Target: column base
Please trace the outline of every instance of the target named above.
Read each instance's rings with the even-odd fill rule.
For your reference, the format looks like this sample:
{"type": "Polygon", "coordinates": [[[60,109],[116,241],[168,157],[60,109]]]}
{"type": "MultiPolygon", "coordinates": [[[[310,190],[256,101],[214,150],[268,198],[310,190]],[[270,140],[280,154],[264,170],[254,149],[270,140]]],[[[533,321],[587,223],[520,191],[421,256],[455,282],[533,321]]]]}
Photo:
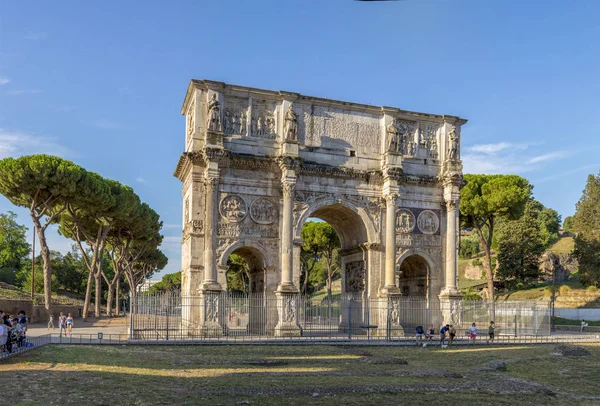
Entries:
{"type": "Polygon", "coordinates": [[[462,296],[458,290],[444,288],[439,295],[441,313],[444,324],[451,324],[455,326],[460,326],[462,322],[462,296]]]}
{"type": "Polygon", "coordinates": [[[399,288],[395,286],[386,286],[381,289],[380,293],[381,297],[397,296],[401,296],[401,293],[399,288]]]}
{"type": "Polygon", "coordinates": [[[277,299],[278,322],[274,330],[274,335],[277,337],[301,337],[302,331],[298,323],[298,302],[299,296],[296,288],[296,291],[288,292],[281,290],[287,285],[280,285],[278,291],[275,292],[277,299]]]}
{"type": "Polygon", "coordinates": [[[384,327],[383,331],[386,336],[390,338],[397,338],[405,336],[403,326],[402,328],[400,317],[400,305],[401,307],[400,299],[402,296],[399,292],[399,288],[392,287],[396,289],[390,289],[385,297],[381,298],[380,315],[380,319],[383,323],[379,325],[384,327]],[[397,291],[397,293],[390,293],[397,291]]]}
{"type": "MultiPolygon", "coordinates": [[[[201,288],[200,293],[200,322],[198,328],[198,333],[203,336],[208,337],[223,336],[223,329],[221,323],[221,319],[223,316],[221,310],[220,295],[221,297],[221,290],[210,290],[201,288]]],[[[218,284],[211,283],[203,284],[205,286],[213,287],[218,284]]]]}
{"type": "Polygon", "coordinates": [[[280,283],[277,288],[276,294],[279,293],[299,293],[299,289],[292,283],[285,283],[287,284],[280,283]]]}

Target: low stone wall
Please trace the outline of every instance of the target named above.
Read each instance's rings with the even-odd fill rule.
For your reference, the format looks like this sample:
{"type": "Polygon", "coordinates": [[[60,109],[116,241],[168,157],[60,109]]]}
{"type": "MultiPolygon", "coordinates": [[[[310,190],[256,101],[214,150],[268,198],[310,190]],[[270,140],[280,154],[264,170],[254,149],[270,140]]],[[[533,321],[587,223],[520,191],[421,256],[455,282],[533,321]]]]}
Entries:
{"type": "MultiPolygon", "coordinates": [[[[31,323],[46,322],[49,318],[48,313],[43,305],[34,305],[31,300],[0,299],[0,309],[6,313],[16,315],[19,311],[24,310],[31,323]]],[[[57,324],[58,316],[61,311],[65,314],[71,313],[76,319],[82,316],[82,306],[72,305],[64,305],[54,304],[52,311],[54,316],[55,324],[57,324]]]]}
{"type": "MultiPolygon", "coordinates": [[[[574,331],[579,332],[580,330],[580,326],[570,325],[555,325],[555,329],[558,331],[574,331]]],[[[589,326],[584,328],[584,332],[591,332],[600,333],[600,327],[596,326],[589,326]]]]}

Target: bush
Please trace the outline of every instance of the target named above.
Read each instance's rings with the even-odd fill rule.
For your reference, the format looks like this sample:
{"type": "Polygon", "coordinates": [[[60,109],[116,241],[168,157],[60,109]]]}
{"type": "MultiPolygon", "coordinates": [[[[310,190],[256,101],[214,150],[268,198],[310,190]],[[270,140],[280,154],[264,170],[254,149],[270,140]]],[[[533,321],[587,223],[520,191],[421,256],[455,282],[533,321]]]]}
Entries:
{"type": "Polygon", "coordinates": [[[483,264],[481,260],[479,259],[473,259],[471,262],[472,265],[475,266],[482,266],[483,264]]]}
{"type": "Polygon", "coordinates": [[[571,290],[571,288],[570,287],[566,285],[562,285],[559,289],[559,294],[563,296],[567,296],[571,290]]]}
{"type": "Polygon", "coordinates": [[[587,291],[591,292],[595,292],[599,289],[596,287],[597,286],[591,285],[587,287],[587,291]]]}

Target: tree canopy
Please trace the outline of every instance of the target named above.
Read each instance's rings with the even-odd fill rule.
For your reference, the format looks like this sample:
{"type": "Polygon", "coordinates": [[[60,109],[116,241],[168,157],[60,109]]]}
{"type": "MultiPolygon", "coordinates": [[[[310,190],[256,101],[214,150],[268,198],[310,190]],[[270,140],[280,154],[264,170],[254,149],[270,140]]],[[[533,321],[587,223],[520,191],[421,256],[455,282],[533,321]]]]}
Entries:
{"type": "Polygon", "coordinates": [[[303,270],[303,285],[306,285],[308,280],[315,275],[310,275],[317,269],[321,269],[324,273],[328,294],[331,297],[331,287],[333,279],[340,273],[339,255],[340,243],[338,235],[330,224],[323,222],[316,222],[310,221],[305,223],[301,233],[303,241],[301,257],[303,270]]]}
{"type": "Polygon", "coordinates": [[[576,234],[574,255],[577,259],[579,263],[579,270],[580,280],[585,284],[595,286],[600,286],[600,172],[597,176],[589,175],[582,196],[576,205],[576,212],[573,218],[573,224],[572,229],[576,234]]]}
{"type": "Polygon", "coordinates": [[[468,174],[463,177],[468,182],[461,192],[460,210],[461,226],[469,228],[473,228],[477,234],[485,254],[484,268],[486,272],[488,287],[488,297],[493,300],[494,294],[493,282],[494,278],[491,263],[491,246],[494,234],[495,220],[500,217],[508,219],[515,219],[521,216],[526,204],[530,198],[532,187],[525,178],[515,175],[478,175],[468,174]]]}
{"type": "Polygon", "coordinates": [[[10,211],[6,214],[0,212],[0,281],[12,284],[15,282],[16,276],[19,270],[26,262],[27,256],[30,252],[30,246],[26,240],[26,234],[27,228],[23,225],[17,224],[17,215],[10,211]]]}

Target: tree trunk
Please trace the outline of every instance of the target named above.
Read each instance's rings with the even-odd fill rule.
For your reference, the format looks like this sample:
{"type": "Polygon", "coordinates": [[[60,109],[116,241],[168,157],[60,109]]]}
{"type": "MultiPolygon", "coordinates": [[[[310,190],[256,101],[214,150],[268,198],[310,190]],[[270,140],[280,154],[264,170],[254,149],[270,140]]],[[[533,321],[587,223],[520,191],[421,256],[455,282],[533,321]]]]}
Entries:
{"type": "Polygon", "coordinates": [[[95,317],[100,317],[101,311],[100,307],[101,303],[101,292],[102,284],[101,275],[98,271],[95,276],[95,317]]]}
{"type": "Polygon", "coordinates": [[[37,233],[42,255],[43,263],[44,289],[44,304],[48,314],[52,314],[51,309],[52,304],[51,301],[51,281],[52,271],[50,259],[50,253],[45,236],[45,229],[41,226],[38,216],[37,218],[33,212],[30,212],[37,233]]]}
{"type": "Polygon", "coordinates": [[[491,247],[493,232],[493,222],[491,222],[488,228],[488,241],[485,240],[483,233],[480,227],[475,227],[479,239],[484,249],[485,257],[483,264],[486,273],[487,285],[487,293],[488,299],[490,306],[490,318],[491,320],[495,319],[495,306],[494,283],[494,276],[493,271],[491,265],[491,247]]]}
{"type": "Polygon", "coordinates": [[[118,316],[120,315],[119,299],[120,297],[120,275],[117,279],[116,283],[115,294],[115,315],[118,316]]]}
{"type": "Polygon", "coordinates": [[[112,284],[108,284],[107,289],[108,293],[107,295],[107,299],[106,310],[107,316],[112,316],[112,309],[113,293],[114,285],[112,284]]]}
{"type": "Polygon", "coordinates": [[[87,284],[83,310],[83,320],[87,322],[87,317],[89,310],[89,309],[91,302],[91,288],[93,279],[92,272],[90,272],[89,271],[87,284]]]}

